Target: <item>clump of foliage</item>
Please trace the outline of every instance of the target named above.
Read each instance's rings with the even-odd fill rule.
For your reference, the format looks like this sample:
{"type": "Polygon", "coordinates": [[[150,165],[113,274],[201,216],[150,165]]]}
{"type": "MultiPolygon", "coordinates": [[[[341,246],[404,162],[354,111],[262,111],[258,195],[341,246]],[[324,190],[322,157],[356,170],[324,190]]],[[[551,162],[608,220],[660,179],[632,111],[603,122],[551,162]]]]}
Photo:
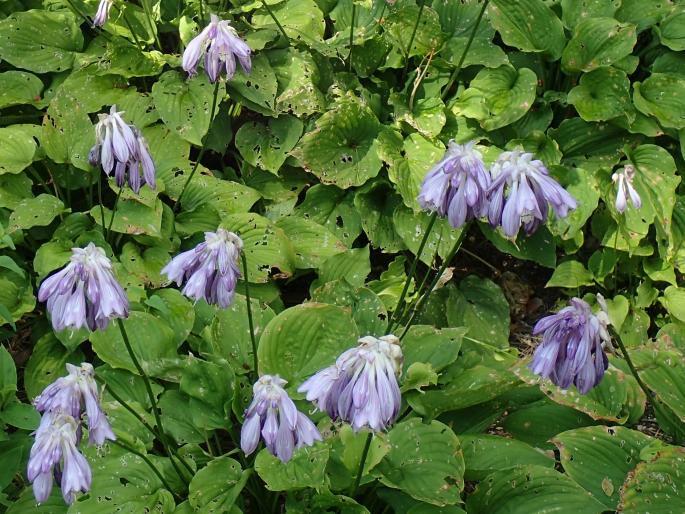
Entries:
{"type": "Polygon", "coordinates": [[[685,512],[685,288],[685,194],[679,172],[685,168],[685,8],[678,0],[395,0],[6,0],[0,4],[0,328],[0,504],[7,513],[211,512],[520,514],[524,513],[685,512]],[[423,179],[460,147],[478,150],[487,179],[464,212],[432,205],[423,179]],[[559,187],[539,201],[540,217],[522,205],[514,224],[509,211],[488,210],[495,194],[514,196],[511,183],[497,180],[509,161],[527,152],[559,187]],[[546,351],[572,347],[574,327],[584,327],[582,341],[595,368],[556,368],[542,359],[546,351]]]}

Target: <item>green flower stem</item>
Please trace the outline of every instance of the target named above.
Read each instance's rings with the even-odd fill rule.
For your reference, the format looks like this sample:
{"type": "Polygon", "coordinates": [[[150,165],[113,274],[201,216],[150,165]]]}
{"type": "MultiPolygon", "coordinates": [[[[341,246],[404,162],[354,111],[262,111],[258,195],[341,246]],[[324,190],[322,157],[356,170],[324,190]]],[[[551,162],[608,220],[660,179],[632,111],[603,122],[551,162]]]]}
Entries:
{"type": "Polygon", "coordinates": [[[415,320],[417,315],[421,312],[428,298],[451,261],[459,250],[471,223],[465,225],[459,238],[448,255],[445,259],[428,288],[418,300],[409,320],[400,336],[401,341],[405,336],[415,320]]]}
{"type": "Polygon", "coordinates": [[[273,20],[281,33],[285,38],[290,46],[290,39],[285,31],[283,27],[265,0],[261,0],[264,7],[269,15],[273,20]]]}
{"type": "Polygon", "coordinates": [[[203,5],[203,1],[201,0],[199,0],[199,8],[200,24],[204,26],[205,22],[205,19],[203,5]]]}
{"type": "Polygon", "coordinates": [[[173,491],[171,487],[161,473],[148,457],[145,454],[118,440],[114,440],[116,441],[111,441],[111,443],[123,449],[140,457],[151,469],[159,479],[164,487],[176,497],[177,501],[181,500],[173,491]]]}
{"type": "Polygon", "coordinates": [[[136,369],[142,378],[145,386],[146,391],[150,400],[159,437],[169,456],[170,460],[181,480],[186,481],[185,477],[177,466],[171,455],[172,455],[166,434],[164,431],[155,395],[152,390],[150,380],[139,362],[131,345],[123,323],[121,318],[117,318],[117,323],[119,328],[127,351],[136,369]]]}
{"type": "Polygon", "coordinates": [[[161,43],[159,39],[155,24],[152,18],[152,14],[148,0],[141,0],[142,5],[151,30],[156,44],[159,51],[163,51],[161,43]]]}
{"type": "Polygon", "coordinates": [[[478,16],[475,24],[459,61],[457,67],[451,75],[447,84],[441,96],[443,101],[446,99],[460,72],[466,56],[469,50],[483,16],[490,0],[484,0],[484,2],[478,16]]]}
{"type": "Polygon", "coordinates": [[[369,432],[366,439],[362,454],[360,460],[358,470],[353,484],[349,491],[348,497],[354,498],[359,487],[362,478],[365,462],[367,458],[372,440],[373,436],[373,432],[369,432]]]}
{"type": "MultiPolygon", "coordinates": [[[[426,272],[423,277],[417,288],[415,288],[416,293],[420,296],[426,291],[425,287],[427,283],[431,273],[426,272]]],[[[405,305],[399,317],[396,318],[397,322],[400,323],[405,319],[412,306],[410,303],[405,302],[405,305]]],[[[436,251],[431,262],[429,269],[433,269],[437,261],[438,253],[436,248],[436,251]]],[[[438,241],[437,248],[441,244],[438,241]]]]}
{"type": "Polygon", "coordinates": [[[110,236],[112,227],[121,193],[124,187],[120,187],[115,200],[112,211],[108,227],[106,233],[105,240],[109,243],[110,236]]]}
{"type": "Polygon", "coordinates": [[[144,419],[138,412],[134,409],[122,398],[110,387],[106,384],[107,383],[96,375],[96,380],[102,385],[104,386],[110,396],[132,414],[153,436],[159,438],[158,432],[148,423],[144,419]]]}
{"type": "Polygon", "coordinates": [[[243,270],[243,279],[245,287],[245,291],[247,311],[253,356],[253,366],[256,380],[258,377],[258,367],[257,348],[257,344],[255,335],[253,319],[251,307],[251,301],[249,291],[249,281],[247,263],[246,257],[244,252],[241,252],[241,258],[243,270]]]}
{"type": "MultiPolygon", "coordinates": [[[[176,213],[181,204],[182,199],[184,194],[199,166],[200,162],[206,151],[206,144],[203,144],[198,155],[198,156],[189,176],[184,185],[173,209],[173,212],[176,213]]],[[[215,84],[212,107],[210,114],[210,129],[216,111],[218,100],[218,94],[221,81],[219,78],[215,84]]]]}
{"type": "Polygon", "coordinates": [[[631,372],[640,387],[646,395],[647,400],[653,399],[654,395],[642,380],[625,346],[616,330],[610,324],[608,328],[612,338],[616,341],[631,372]]]}
{"type": "Polygon", "coordinates": [[[410,60],[410,54],[411,48],[413,44],[422,15],[425,6],[426,0],[422,0],[417,17],[406,51],[406,57],[405,64],[400,81],[401,84],[403,84],[405,80],[408,71],[410,60]]]}
{"type": "Polygon", "coordinates": [[[352,65],[353,45],[355,22],[356,8],[356,4],[354,0],[352,0],[352,8],[350,26],[349,43],[350,49],[348,57],[348,71],[352,71],[352,65]]]}
{"type": "Polygon", "coordinates": [[[142,52],[144,48],[142,44],[138,38],[131,24],[125,11],[118,6],[115,6],[122,16],[123,19],[126,26],[130,32],[133,38],[138,49],[142,52]]]}
{"type": "Polygon", "coordinates": [[[390,333],[395,324],[398,320],[396,315],[400,313],[404,305],[405,298],[409,288],[410,284],[414,277],[418,263],[433,227],[437,219],[437,211],[434,211],[431,216],[428,226],[421,241],[417,252],[413,261],[395,310],[390,318],[386,332],[390,333]]]}
{"type": "Polygon", "coordinates": [[[98,175],[97,185],[98,199],[100,207],[101,220],[102,224],[102,233],[106,241],[106,229],[104,209],[102,195],[102,174],[100,169],[98,167],[97,171],[98,175]]]}

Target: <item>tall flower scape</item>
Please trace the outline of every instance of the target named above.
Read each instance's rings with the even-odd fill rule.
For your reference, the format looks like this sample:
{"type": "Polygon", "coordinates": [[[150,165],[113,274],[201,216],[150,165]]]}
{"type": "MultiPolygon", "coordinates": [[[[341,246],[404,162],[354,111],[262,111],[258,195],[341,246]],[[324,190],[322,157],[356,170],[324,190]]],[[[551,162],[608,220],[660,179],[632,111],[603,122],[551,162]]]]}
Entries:
{"type": "Polygon", "coordinates": [[[488,514],[685,512],[685,289],[685,191],[684,187],[685,75],[681,69],[683,9],[677,2],[419,1],[310,0],[139,2],[96,0],[44,4],[6,1],[0,21],[0,309],[2,345],[0,352],[0,506],[9,513],[300,513],[411,514],[437,512],[488,514]]]}

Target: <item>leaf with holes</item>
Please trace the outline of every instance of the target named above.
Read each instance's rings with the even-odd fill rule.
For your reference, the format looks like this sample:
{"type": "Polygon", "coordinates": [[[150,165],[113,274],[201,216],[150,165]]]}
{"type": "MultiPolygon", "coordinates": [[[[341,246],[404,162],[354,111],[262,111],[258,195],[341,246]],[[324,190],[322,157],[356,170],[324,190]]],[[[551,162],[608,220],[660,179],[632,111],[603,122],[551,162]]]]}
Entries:
{"type": "Polygon", "coordinates": [[[267,449],[261,450],[256,456],[254,466],[256,472],[265,483],[268,490],[275,491],[280,491],[296,489],[307,487],[316,488],[322,487],[326,478],[325,471],[329,456],[329,448],[321,443],[314,446],[307,446],[296,450],[290,462],[284,463],[269,453],[267,449]]]}
{"type": "Polygon", "coordinates": [[[194,511],[208,514],[232,512],[231,508],[235,503],[250,477],[251,471],[243,471],[239,463],[231,458],[224,456],[210,460],[207,466],[198,471],[192,479],[189,485],[188,500],[194,511]]]}
{"type": "Polygon", "coordinates": [[[237,132],[235,138],[235,144],[243,158],[250,164],[261,168],[276,174],[284,163],[289,153],[297,143],[302,135],[303,125],[299,119],[291,116],[281,116],[271,120],[266,125],[256,121],[245,123],[237,132]]]}
{"type": "Polygon", "coordinates": [[[628,23],[622,23],[612,18],[598,17],[592,17],[584,20],[575,27],[572,39],[568,43],[563,52],[561,63],[562,67],[567,73],[576,72],[588,72],[604,66],[609,66],[619,61],[630,54],[637,41],[636,29],[635,25],[628,23]]]}
{"type": "Polygon", "coordinates": [[[464,460],[459,440],[448,426],[436,421],[425,424],[418,417],[396,424],[388,433],[388,441],[390,445],[390,451],[374,469],[373,473],[379,475],[382,483],[389,487],[399,489],[420,501],[439,506],[451,505],[460,502],[460,493],[463,489],[464,460]]]}
{"type": "Polygon", "coordinates": [[[653,73],[642,82],[634,82],[633,101],[637,109],[644,114],[655,117],[665,127],[680,129],[685,128],[685,77],[671,73],[653,73]]]}
{"type": "Polygon", "coordinates": [[[36,141],[27,133],[17,127],[9,126],[11,127],[0,128],[0,175],[7,174],[18,174],[33,162],[34,156],[36,152],[36,141]]]}

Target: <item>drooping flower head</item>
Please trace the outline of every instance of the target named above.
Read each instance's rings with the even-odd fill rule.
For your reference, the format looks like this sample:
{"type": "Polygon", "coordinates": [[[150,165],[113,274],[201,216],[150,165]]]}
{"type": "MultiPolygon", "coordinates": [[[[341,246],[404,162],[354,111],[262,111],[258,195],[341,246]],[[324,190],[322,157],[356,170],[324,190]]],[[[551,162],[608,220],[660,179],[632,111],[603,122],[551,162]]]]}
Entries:
{"type": "Polygon", "coordinates": [[[313,401],[320,410],[324,411],[333,419],[340,419],[350,423],[354,431],[367,427],[374,431],[382,431],[393,423],[399,412],[401,396],[397,378],[401,373],[403,357],[398,338],[393,335],[387,335],[380,338],[366,336],[359,339],[359,345],[346,351],[339,356],[335,364],[320,371],[308,379],[298,388],[298,392],[306,393],[307,400],[313,401]]]}
{"type": "Polygon", "coordinates": [[[512,238],[516,236],[522,223],[527,235],[531,234],[548,218],[548,202],[552,207],[558,217],[566,217],[570,209],[575,209],[577,205],[576,200],[550,176],[544,164],[531,153],[519,151],[508,151],[502,153],[492,167],[493,181],[489,190],[489,205],[488,216],[491,226],[501,225],[506,236],[512,238]]]}
{"type": "Polygon", "coordinates": [[[418,199],[419,204],[422,208],[437,212],[441,216],[447,216],[448,220],[452,227],[459,228],[469,219],[483,217],[487,212],[487,201],[486,194],[491,182],[490,176],[487,172],[480,153],[475,147],[475,141],[462,145],[450,141],[446,153],[440,161],[432,167],[424,179],[418,199]]]}
{"type": "Polygon", "coordinates": [[[635,167],[629,164],[620,171],[616,172],[612,175],[612,181],[617,183],[617,194],[615,204],[616,210],[620,213],[625,212],[629,198],[635,210],[641,208],[641,198],[635,189],[632,184],[635,174],[635,167]]]}
{"type": "Polygon", "coordinates": [[[249,75],[251,68],[251,48],[238,35],[235,29],[231,26],[229,21],[222,20],[212,13],[210,23],[200,34],[191,40],[184,52],[182,62],[182,67],[191,77],[196,74],[199,61],[203,54],[205,55],[204,68],[212,84],[217,81],[223,68],[225,70],[226,78],[230,80],[234,76],[236,69],[236,58],[238,59],[244,72],[249,75]]]}
{"type": "Polygon", "coordinates": [[[84,248],[73,248],[69,264],[43,281],[39,289],[38,298],[41,302],[47,301],[47,308],[51,315],[52,325],[55,331],[61,331],[68,327],[75,330],[87,326],[90,330],[105,329],[113,318],[127,318],[129,304],[126,294],[113,275],[112,266],[103,249],[90,243],[84,248]]]}
{"type": "Polygon", "coordinates": [[[104,172],[110,177],[113,173],[118,186],[122,188],[128,177],[128,184],[134,192],[138,193],[142,184],[147,184],[152,189],[156,188],[155,167],[146,142],[139,130],[135,127],[126,123],[122,117],[123,111],[117,111],[114,104],[110,110],[110,114],[99,114],[99,120],[95,128],[97,142],[89,152],[89,162],[94,167],[101,165],[104,172]]]}
{"type": "MultiPolygon", "coordinates": [[[[556,314],[541,318],[534,327],[533,334],[543,334],[542,343],[537,347],[532,361],[529,366],[532,372],[544,378],[548,378],[556,385],[565,389],[573,383],[581,394],[585,394],[600,382],[609,363],[602,346],[603,341],[610,345],[610,337],[607,329],[608,317],[604,311],[595,316],[588,304],[579,298],[571,298],[569,306],[562,309],[556,314]]],[[[601,306],[604,299],[598,295],[601,306]]]]}
{"type": "Polygon", "coordinates": [[[93,19],[93,26],[97,27],[101,27],[107,22],[109,14],[112,4],[112,0],[101,0],[98,7],[97,11],[93,19]]]}
{"type": "Polygon", "coordinates": [[[53,484],[53,476],[60,484],[65,503],[70,504],[74,501],[76,492],[86,492],[90,489],[91,481],[91,471],[88,462],[78,449],[78,423],[71,415],[60,411],[48,411],[43,415],[39,427],[34,434],[35,440],[30,452],[27,470],[27,479],[32,482],[35,499],[39,503],[45,502],[49,498],[53,484]]]}
{"type": "Polygon", "coordinates": [[[228,307],[232,302],[237,281],[241,275],[238,263],[243,244],[239,236],[220,227],[216,232],[205,232],[205,241],[191,250],[181,253],[174,258],[160,271],[179,286],[185,281],[185,285],[182,291],[184,295],[195,300],[205,299],[209,304],[216,304],[223,308],[228,307]]]}
{"type": "Polygon", "coordinates": [[[97,387],[94,377],[94,367],[88,363],[82,363],[80,367],[67,363],[66,367],[69,373],[67,376],[59,378],[45,388],[41,394],[33,401],[37,410],[42,413],[48,411],[61,411],[69,414],[77,420],[81,420],[81,413],[85,410],[88,419],[89,437],[89,442],[93,444],[102,445],[106,439],[117,440],[101,407],[97,387]]]}
{"type": "Polygon", "coordinates": [[[283,462],[287,462],[291,459],[294,449],[304,446],[311,446],[316,441],[322,440],[320,433],[314,424],[303,414],[298,410],[283,387],[287,382],[276,375],[262,375],[253,387],[253,399],[245,412],[245,420],[241,430],[241,447],[246,456],[251,454],[257,447],[261,435],[268,450],[283,462]]]}

